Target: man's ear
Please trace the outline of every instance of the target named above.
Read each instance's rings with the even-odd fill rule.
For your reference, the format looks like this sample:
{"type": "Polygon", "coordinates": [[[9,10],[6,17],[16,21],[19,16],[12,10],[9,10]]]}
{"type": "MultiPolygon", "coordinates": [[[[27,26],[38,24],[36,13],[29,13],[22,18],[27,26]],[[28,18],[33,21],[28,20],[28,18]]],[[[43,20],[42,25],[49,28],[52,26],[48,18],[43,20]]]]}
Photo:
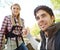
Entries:
{"type": "Polygon", "coordinates": [[[52,21],[55,22],[55,16],[52,16],[52,21]]]}

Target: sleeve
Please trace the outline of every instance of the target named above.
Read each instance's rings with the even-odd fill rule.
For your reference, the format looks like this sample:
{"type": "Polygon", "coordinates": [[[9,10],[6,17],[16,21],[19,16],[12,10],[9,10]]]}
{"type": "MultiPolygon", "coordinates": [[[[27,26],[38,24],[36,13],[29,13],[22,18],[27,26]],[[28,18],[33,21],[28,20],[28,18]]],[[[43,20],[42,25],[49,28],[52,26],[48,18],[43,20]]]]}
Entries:
{"type": "Polygon", "coordinates": [[[8,20],[7,16],[6,16],[3,21],[2,26],[0,32],[0,45],[2,48],[3,42],[2,44],[4,33],[5,33],[5,29],[7,25],[7,21],[8,23],[7,18],[8,20]]]}
{"type": "Polygon", "coordinates": [[[27,37],[30,41],[32,46],[35,50],[37,50],[39,43],[39,42],[34,39],[29,33],[27,36],[27,37]]]}

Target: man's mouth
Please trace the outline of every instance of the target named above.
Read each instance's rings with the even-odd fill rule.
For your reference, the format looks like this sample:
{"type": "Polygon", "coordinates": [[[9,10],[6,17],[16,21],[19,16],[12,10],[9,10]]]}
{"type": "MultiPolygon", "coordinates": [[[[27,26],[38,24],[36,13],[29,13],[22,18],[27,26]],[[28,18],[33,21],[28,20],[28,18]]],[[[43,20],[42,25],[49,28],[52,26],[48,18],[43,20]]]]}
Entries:
{"type": "Polygon", "coordinates": [[[46,24],[44,24],[39,26],[42,28],[46,27],[46,24]]]}

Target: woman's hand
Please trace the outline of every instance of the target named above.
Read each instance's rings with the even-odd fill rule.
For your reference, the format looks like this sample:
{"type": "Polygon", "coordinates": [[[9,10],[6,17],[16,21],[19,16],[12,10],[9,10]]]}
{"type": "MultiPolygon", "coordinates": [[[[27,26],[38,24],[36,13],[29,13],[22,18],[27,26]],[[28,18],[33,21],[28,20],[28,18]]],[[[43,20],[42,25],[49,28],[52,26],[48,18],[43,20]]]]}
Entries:
{"type": "Polygon", "coordinates": [[[15,35],[19,35],[21,33],[19,31],[15,30],[13,30],[13,32],[15,35]]]}

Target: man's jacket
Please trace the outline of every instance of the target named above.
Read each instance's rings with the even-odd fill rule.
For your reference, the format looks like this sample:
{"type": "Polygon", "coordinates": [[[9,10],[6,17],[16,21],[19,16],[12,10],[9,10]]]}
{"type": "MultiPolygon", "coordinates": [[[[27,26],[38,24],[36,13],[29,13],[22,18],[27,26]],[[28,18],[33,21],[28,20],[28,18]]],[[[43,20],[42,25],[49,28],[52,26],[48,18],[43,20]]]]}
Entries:
{"type": "Polygon", "coordinates": [[[60,50],[60,23],[56,23],[51,26],[46,30],[48,33],[48,42],[46,44],[46,37],[44,32],[42,30],[40,33],[42,39],[41,44],[40,50],[55,50],[60,50]],[[46,45],[47,45],[47,49],[46,49],[46,45]]]}

